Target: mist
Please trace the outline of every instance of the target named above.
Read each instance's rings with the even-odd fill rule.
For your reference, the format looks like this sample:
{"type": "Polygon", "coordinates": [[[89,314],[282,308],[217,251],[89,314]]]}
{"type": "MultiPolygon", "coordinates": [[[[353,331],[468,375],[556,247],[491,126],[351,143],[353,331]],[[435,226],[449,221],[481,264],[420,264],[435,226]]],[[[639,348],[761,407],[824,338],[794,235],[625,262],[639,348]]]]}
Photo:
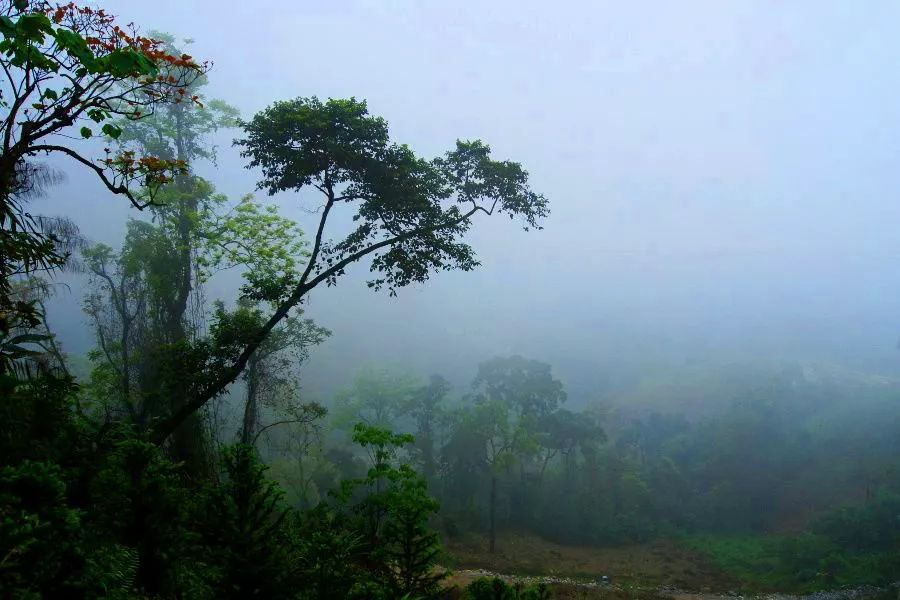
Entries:
{"type": "MultiPolygon", "coordinates": [[[[496,153],[523,161],[535,185],[553,201],[544,231],[528,235],[501,222],[479,223],[472,238],[482,265],[473,273],[443,273],[390,299],[365,288],[366,268],[356,268],[335,288],[316,292],[306,310],[335,333],[304,369],[308,388],[370,363],[393,363],[423,374],[444,371],[468,380],[478,361],[497,354],[521,354],[546,360],[585,395],[622,367],[766,359],[833,362],[874,373],[897,374],[900,324],[900,243],[895,235],[899,115],[888,98],[897,81],[897,44],[890,27],[899,10],[890,3],[873,3],[863,10],[838,3],[692,3],[687,5],[572,3],[557,7],[532,2],[447,6],[377,2],[276,3],[263,10],[200,2],[142,5],[108,2],[107,9],[123,17],[194,41],[193,52],[215,58],[209,95],[235,104],[247,118],[273,98],[357,96],[388,120],[393,136],[426,155],[439,153],[458,137],[487,139],[496,153]]],[[[116,245],[133,210],[112,201],[85,175],[53,191],[40,211],[70,215],[88,238],[116,245]]],[[[232,199],[254,190],[255,180],[230,144],[234,131],[220,133],[218,164],[197,167],[232,199]]],[[[69,351],[82,352],[93,343],[79,311],[80,283],[76,277],[52,307],[63,341],[69,351]]],[[[310,231],[309,204],[285,194],[275,198],[280,208],[310,231]]],[[[236,286],[225,283],[206,292],[210,298],[236,286]]]]}
{"type": "MultiPolygon", "coordinates": [[[[232,207],[248,194],[299,224],[312,245],[324,202],[308,189],[270,194],[260,182],[270,176],[240,153],[248,122],[279,100],[356,98],[389,124],[390,138],[429,160],[451,150],[458,140],[485,140],[495,158],[522,163],[529,188],[547,197],[550,215],[526,231],[511,213],[478,220],[464,236],[480,263],[472,270],[432,268],[426,282],[373,291],[368,259],[353,264],[330,285],[319,285],[302,298],[303,316],[330,331],[295,363],[305,428],[263,435],[262,420],[240,439],[281,487],[300,520],[331,501],[342,480],[365,482],[365,453],[353,420],[418,438],[393,439],[389,463],[410,459],[441,506],[422,516],[450,549],[428,565],[490,570],[505,582],[526,573],[571,575],[575,585],[623,591],[597,576],[608,571],[666,596],[666,589],[807,593],[840,585],[895,586],[900,534],[885,521],[900,503],[896,434],[900,429],[900,111],[893,94],[900,86],[900,5],[887,1],[579,2],[413,2],[356,0],[250,3],[103,0],[103,9],[148,31],[169,34],[192,55],[213,60],[202,100],[220,99],[237,108],[243,125],[219,128],[211,135],[216,157],[190,162],[191,173],[208,180],[232,207]],[[484,440],[465,437],[489,418],[481,409],[503,387],[489,378],[503,371],[536,373],[548,398],[545,412],[518,407],[516,427],[534,426],[533,448],[508,461],[465,454],[484,440]],[[571,425],[590,442],[553,446],[542,437],[571,425]],[[446,398],[440,412],[422,398],[446,398]],[[886,527],[893,542],[871,541],[886,527]],[[563,420],[540,430],[549,414],[563,420]]],[[[45,159],[66,178],[29,201],[29,212],[70,218],[87,243],[122,248],[130,220],[152,221],[64,155],[45,159]]],[[[97,382],[98,325],[85,313],[86,299],[98,286],[76,260],[71,269],[52,272],[45,324],[61,345],[71,372],[88,389],[97,382]]],[[[250,378],[241,370],[209,400],[215,425],[206,446],[227,447],[249,413],[250,378]]],[[[198,340],[223,321],[214,302],[238,311],[247,265],[219,271],[193,291],[204,312],[198,340]]],[[[354,228],[353,207],[336,207],[327,237],[338,240],[354,228]]],[[[70,143],[98,156],[112,140],[97,137],[70,143]]],[[[164,436],[154,441],[174,464],[190,464],[164,436]]],[[[206,467],[190,466],[192,477],[213,480],[206,467]]],[[[259,414],[278,420],[271,405],[259,414]]]]}

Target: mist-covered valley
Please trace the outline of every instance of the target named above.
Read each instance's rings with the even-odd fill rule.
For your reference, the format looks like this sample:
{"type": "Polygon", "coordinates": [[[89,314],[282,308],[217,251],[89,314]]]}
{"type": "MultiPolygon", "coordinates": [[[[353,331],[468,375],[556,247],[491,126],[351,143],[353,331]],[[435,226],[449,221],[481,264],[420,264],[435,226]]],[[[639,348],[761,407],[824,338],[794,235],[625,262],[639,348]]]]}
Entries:
{"type": "Polygon", "coordinates": [[[10,0],[2,4],[0,259],[0,394],[0,596],[15,598],[421,598],[680,597],[695,594],[819,594],[891,598],[900,577],[900,242],[895,234],[899,116],[890,99],[897,82],[894,5],[841,3],[615,4],[322,2],[226,5],[209,1],[67,5],[10,0]]]}

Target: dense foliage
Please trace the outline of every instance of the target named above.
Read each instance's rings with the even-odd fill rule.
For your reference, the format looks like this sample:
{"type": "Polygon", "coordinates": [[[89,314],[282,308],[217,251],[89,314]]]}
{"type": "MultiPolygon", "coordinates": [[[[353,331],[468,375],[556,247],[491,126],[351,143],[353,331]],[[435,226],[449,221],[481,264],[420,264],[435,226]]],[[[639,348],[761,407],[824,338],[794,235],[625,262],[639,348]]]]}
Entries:
{"type": "Polygon", "coordinates": [[[809,589],[863,583],[890,584],[898,572],[900,473],[897,433],[900,429],[900,408],[895,401],[900,385],[837,370],[777,366],[696,368],[695,382],[643,384],[627,387],[577,411],[548,364],[514,356],[488,360],[480,365],[470,385],[456,390],[440,375],[415,385],[413,378],[388,371],[366,370],[336,398],[327,450],[317,459],[314,485],[333,486],[337,473],[351,474],[359,467],[338,452],[349,417],[367,419],[416,436],[409,457],[426,477],[441,506],[438,522],[445,537],[483,535],[488,551],[500,550],[497,532],[529,532],[566,545],[616,546],[669,538],[706,555],[749,587],[772,589],[809,589]],[[690,403],[679,405],[677,384],[689,388],[690,403]],[[659,398],[657,388],[668,388],[659,398]]]}

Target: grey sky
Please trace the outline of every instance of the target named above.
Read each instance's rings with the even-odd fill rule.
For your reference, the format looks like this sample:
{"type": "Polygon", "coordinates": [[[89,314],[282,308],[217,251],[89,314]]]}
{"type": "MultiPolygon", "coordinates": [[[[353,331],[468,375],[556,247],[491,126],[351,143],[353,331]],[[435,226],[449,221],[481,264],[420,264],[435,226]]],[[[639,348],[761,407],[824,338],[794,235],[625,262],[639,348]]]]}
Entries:
{"type": "MultiPolygon", "coordinates": [[[[421,369],[469,369],[492,354],[520,352],[550,361],[562,372],[591,372],[624,357],[754,354],[840,359],[876,370],[893,370],[900,357],[893,347],[900,331],[900,201],[900,111],[896,97],[900,82],[900,4],[890,1],[531,2],[270,1],[265,3],[196,1],[110,2],[101,5],[126,20],[196,40],[192,53],[215,62],[209,91],[250,115],[275,100],[307,95],[366,98],[372,111],[390,121],[393,136],[427,157],[443,152],[458,138],[484,138],[499,156],[525,163],[535,188],[550,197],[553,213],[543,232],[525,234],[504,219],[479,226],[472,239],[485,266],[475,273],[438,275],[427,287],[404,290],[398,300],[372,294],[356,278],[313,296],[311,313],[336,333],[310,367],[336,374],[335,359],[346,358],[349,371],[365,362],[395,362],[421,369]]],[[[72,214],[90,237],[113,243],[119,239],[127,210],[112,200],[74,175],[66,189],[91,198],[54,197],[45,210],[72,214]]],[[[236,198],[252,189],[255,180],[228,146],[226,134],[218,171],[204,170],[221,190],[236,198]]],[[[61,308],[63,334],[77,347],[78,305],[70,297],[61,308]]],[[[291,197],[282,198],[287,214],[308,221],[291,197]]]]}

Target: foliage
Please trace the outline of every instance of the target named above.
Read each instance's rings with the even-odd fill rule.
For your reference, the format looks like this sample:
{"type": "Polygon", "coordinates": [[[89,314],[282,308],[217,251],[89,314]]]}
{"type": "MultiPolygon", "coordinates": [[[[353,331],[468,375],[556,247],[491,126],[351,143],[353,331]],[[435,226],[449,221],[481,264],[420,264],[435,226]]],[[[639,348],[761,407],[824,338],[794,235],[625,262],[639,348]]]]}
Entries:
{"type": "Polygon", "coordinates": [[[446,416],[446,409],[443,405],[446,396],[451,388],[450,383],[440,375],[432,375],[428,384],[416,389],[409,401],[408,412],[416,420],[416,448],[422,468],[422,473],[426,481],[431,481],[436,474],[437,464],[437,438],[439,434],[439,429],[446,416]]]}
{"type": "Polygon", "coordinates": [[[302,598],[337,598],[350,597],[352,591],[360,582],[368,579],[367,575],[358,562],[362,546],[359,535],[348,526],[344,515],[323,503],[297,517],[300,522],[296,529],[300,566],[303,576],[301,585],[303,590],[302,598]]]}
{"type": "MultiPolygon", "coordinates": [[[[199,411],[247,369],[248,397],[244,433],[253,442],[272,426],[289,422],[304,429],[305,440],[326,412],[318,403],[300,403],[297,381],[289,375],[330,332],[303,316],[299,306],[314,286],[333,283],[351,263],[372,254],[373,286],[395,288],[426,280],[432,271],[475,267],[474,251],[461,239],[476,212],[518,215],[532,228],[548,213],[546,200],[529,189],[525,171],[517,163],[494,161],[482,142],[461,142],[443,157],[427,162],[388,138],[386,125],[355,100],[277,104],[245,124],[244,154],[269,177],[287,151],[294,190],[309,184],[325,194],[327,204],[310,248],[296,224],[248,197],[229,210],[224,197],[187,167],[195,160],[216,160],[209,134],[238,123],[237,111],[220,101],[206,101],[201,94],[209,64],[196,62],[168,35],[140,36],[133,26],[121,27],[101,9],[14,0],[0,6],[0,61],[11,85],[0,88],[4,116],[0,160],[0,379],[4,399],[0,411],[0,582],[12,597],[212,598],[437,597],[446,574],[436,567],[441,545],[428,523],[439,508],[423,480],[400,456],[413,437],[359,425],[353,437],[370,456],[369,472],[343,483],[330,501],[302,514],[286,505],[252,444],[228,447],[218,461],[205,459],[209,439],[199,411]],[[72,224],[29,215],[26,201],[60,178],[32,158],[53,153],[66,155],[95,174],[108,190],[147,210],[153,219],[131,221],[121,250],[102,245],[82,248],[92,290],[84,302],[99,341],[90,381],[76,385],[50,332],[38,298],[15,298],[12,279],[65,266],[80,243],[72,224]],[[217,302],[208,322],[200,287],[219,269],[243,269],[242,299],[233,308],[217,302]],[[356,204],[358,227],[340,242],[325,238],[326,218],[335,204],[356,204]],[[70,141],[73,132],[83,139],[106,137],[105,158],[89,157],[70,141]],[[260,406],[288,418],[261,426],[257,418],[260,406]],[[294,143],[276,148],[272,137],[286,123],[294,143]]],[[[422,423],[435,421],[434,401],[424,400],[413,409],[422,423]]],[[[412,410],[406,396],[398,412],[412,410]]]]}
{"type": "Polygon", "coordinates": [[[552,376],[550,365],[518,356],[495,358],[480,364],[473,384],[485,397],[515,409],[519,414],[529,417],[546,415],[556,409],[559,404],[565,402],[566,396],[562,383],[552,376]]]}
{"type": "Polygon", "coordinates": [[[213,549],[214,562],[223,574],[215,589],[215,598],[245,598],[254,596],[268,598],[293,598],[297,584],[299,558],[297,550],[290,537],[290,513],[281,504],[282,492],[274,482],[268,480],[265,475],[267,468],[260,463],[254,449],[243,444],[225,449],[223,457],[223,481],[209,490],[209,499],[203,503],[203,509],[209,513],[204,516],[206,544],[213,549]]]}
{"type": "MultiPolygon", "coordinates": [[[[184,561],[200,547],[199,540],[192,526],[189,512],[188,491],[180,482],[180,469],[165,459],[159,449],[148,443],[128,436],[113,446],[103,459],[99,470],[91,477],[90,486],[97,527],[122,545],[136,550],[139,564],[135,578],[135,586],[151,594],[171,595],[184,588],[192,575],[184,561]]],[[[198,560],[193,568],[203,568],[204,560],[198,560]]]]}
{"type": "Polygon", "coordinates": [[[427,494],[427,483],[407,464],[396,464],[400,449],[414,441],[412,435],[400,434],[360,423],[355,426],[353,438],[369,455],[370,467],[365,477],[344,481],[335,496],[348,513],[353,529],[359,533],[365,562],[382,588],[392,597],[410,596],[420,598],[435,598],[440,592],[440,583],[448,574],[437,569],[437,560],[440,554],[440,543],[438,535],[427,527],[428,520],[438,509],[438,503],[427,494]]]}
{"type": "Polygon", "coordinates": [[[95,130],[85,123],[103,124],[101,132],[115,139],[121,135],[121,128],[110,121],[117,116],[138,120],[153,112],[159,106],[193,100],[185,89],[206,72],[208,64],[199,64],[186,54],[177,55],[167,52],[164,41],[139,35],[132,27],[121,28],[104,10],[77,6],[73,3],[56,7],[47,2],[7,2],[0,10],[0,32],[4,36],[0,48],[4,68],[14,79],[1,98],[2,106],[9,111],[4,121],[3,169],[4,181],[10,181],[11,168],[26,156],[41,152],[59,152],[67,154],[96,172],[111,191],[133,197],[127,185],[137,178],[143,187],[154,188],[169,181],[168,171],[183,169],[183,165],[155,155],[122,154],[103,161],[112,174],[109,178],[102,168],[84,158],[70,147],[41,143],[45,138],[61,134],[69,128],[78,127],[81,137],[90,138],[95,130]]]}
{"type": "Polygon", "coordinates": [[[883,493],[863,506],[851,506],[843,507],[822,516],[812,524],[813,531],[827,537],[844,548],[855,550],[868,550],[884,551],[900,549],[900,494],[883,493]]]}
{"type": "Polygon", "coordinates": [[[348,266],[371,255],[371,269],[377,276],[368,282],[372,288],[388,287],[392,294],[400,287],[427,280],[432,272],[453,269],[470,270],[477,264],[473,249],[462,240],[477,213],[501,213],[524,220],[526,229],[536,226],[550,212],[545,198],[529,189],[527,173],[518,163],[492,160],[489,147],[481,142],[458,142],[455,149],[432,161],[417,158],[409,148],[390,141],[385,120],[369,115],[365,103],[352,100],[301,99],[274,104],[242,125],[247,136],[235,142],[249,161],[248,168],[260,168],[264,177],[257,186],[272,194],[290,190],[298,192],[311,186],[326,198],[305,269],[296,276],[285,276],[280,283],[256,296],[278,305],[259,330],[244,340],[243,347],[186,403],[157,425],[153,438],[162,442],[184,422],[224,390],[243,371],[254,352],[274,328],[320,284],[333,285],[348,266]],[[329,214],[337,206],[355,206],[353,231],[337,242],[326,237],[329,214]]]}
{"type": "MultiPolygon", "coordinates": [[[[439,550],[437,535],[426,526],[438,504],[426,494],[424,482],[406,465],[394,465],[398,449],[410,441],[410,436],[358,427],[357,441],[372,452],[373,467],[365,478],[345,484],[343,501],[299,513],[282,503],[282,490],[266,477],[266,469],[251,446],[239,445],[224,449],[219,479],[198,482],[186,477],[183,465],[172,462],[160,448],[141,439],[132,428],[99,424],[78,418],[72,410],[62,410],[41,444],[25,445],[25,440],[41,440],[34,431],[5,420],[0,425],[6,449],[0,467],[0,581],[5,592],[36,593],[37,597],[194,598],[314,598],[355,597],[359,598],[434,597],[444,576],[434,567],[439,550]],[[378,520],[374,532],[371,528],[373,514],[378,520]]],[[[44,385],[41,396],[29,393],[33,384],[15,388],[15,405],[37,403],[70,407],[75,393],[71,387],[44,385]]]]}
{"type": "Polygon", "coordinates": [[[237,205],[223,212],[220,203],[203,205],[197,219],[200,253],[198,261],[202,280],[206,280],[215,272],[236,267],[243,267],[247,282],[242,290],[244,296],[253,300],[274,302],[279,298],[272,292],[287,287],[299,268],[298,261],[308,256],[302,230],[292,221],[278,215],[277,207],[260,205],[249,195],[243,197],[237,205]]]}
{"type": "Polygon", "coordinates": [[[82,546],[81,513],[66,504],[66,486],[59,466],[51,462],[25,461],[16,466],[6,466],[0,469],[0,554],[0,588],[7,590],[39,590],[42,595],[62,594],[74,587],[77,576],[85,561],[82,546]]]}
{"type": "Polygon", "coordinates": [[[769,536],[704,536],[687,538],[686,545],[709,556],[713,563],[738,579],[746,589],[754,591],[786,591],[807,592],[842,586],[867,584],[884,585],[892,583],[897,569],[896,550],[888,552],[867,549],[862,551],[843,547],[826,536],[808,533],[793,535],[769,536]]]}
{"type": "Polygon", "coordinates": [[[482,577],[475,580],[466,587],[463,596],[466,600],[550,600],[553,596],[545,583],[538,583],[527,587],[518,583],[510,584],[497,577],[492,578],[482,577]]]}
{"type": "Polygon", "coordinates": [[[336,427],[350,429],[359,421],[375,427],[387,427],[405,415],[410,407],[410,403],[416,388],[415,378],[386,370],[364,369],[357,373],[351,386],[339,393],[335,399],[335,408],[334,423],[336,427]]]}
{"type": "Polygon", "coordinates": [[[70,254],[67,231],[47,219],[29,214],[25,206],[35,190],[53,179],[52,173],[31,161],[36,155],[65,154],[95,174],[111,193],[127,196],[137,207],[146,205],[135,188],[139,187],[153,194],[187,168],[186,162],[127,151],[96,161],[87,158],[68,139],[76,128],[81,137],[90,138],[97,128],[108,137],[117,138],[123,130],[111,121],[118,116],[138,121],[162,105],[181,104],[190,97],[185,90],[209,68],[186,55],[176,56],[165,51],[161,41],[139,35],[133,28],[122,28],[103,10],[69,4],[57,6],[41,1],[6,0],[0,6],[0,61],[8,81],[0,89],[0,104],[5,110],[0,133],[0,336],[7,337],[12,326],[34,320],[34,306],[15,302],[10,297],[10,285],[13,275],[62,268],[70,254]]]}

